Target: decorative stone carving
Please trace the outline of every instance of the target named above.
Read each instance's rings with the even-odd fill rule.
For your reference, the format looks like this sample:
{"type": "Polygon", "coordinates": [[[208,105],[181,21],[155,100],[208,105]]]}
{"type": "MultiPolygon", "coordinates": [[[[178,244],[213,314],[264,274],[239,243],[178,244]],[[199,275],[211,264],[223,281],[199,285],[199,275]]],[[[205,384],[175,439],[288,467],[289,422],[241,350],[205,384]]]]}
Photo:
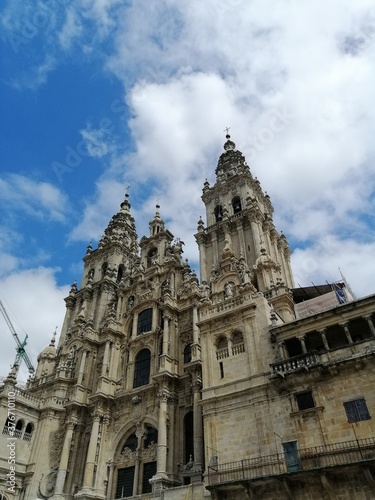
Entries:
{"type": "Polygon", "coordinates": [[[39,483],[38,490],[38,497],[44,500],[45,500],[51,497],[54,493],[55,483],[56,485],[57,470],[53,470],[45,476],[41,478],[39,483]]]}
{"type": "Polygon", "coordinates": [[[64,439],[65,435],[65,431],[63,428],[59,428],[59,429],[55,431],[50,433],[49,442],[49,446],[50,468],[58,470],[59,465],[60,457],[63,446],[64,439]]]}

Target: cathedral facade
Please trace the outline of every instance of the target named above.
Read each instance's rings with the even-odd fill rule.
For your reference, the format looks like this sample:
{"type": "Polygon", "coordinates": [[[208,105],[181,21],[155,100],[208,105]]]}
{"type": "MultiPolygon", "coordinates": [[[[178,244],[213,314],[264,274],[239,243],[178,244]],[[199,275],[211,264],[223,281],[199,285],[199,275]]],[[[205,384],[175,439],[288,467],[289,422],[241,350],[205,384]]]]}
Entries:
{"type": "Polygon", "coordinates": [[[17,386],[13,370],[0,388],[2,425],[0,463],[2,499],[80,499],[161,498],[174,500],[203,499],[375,499],[375,389],[375,296],[354,300],[344,281],[315,287],[295,288],[290,263],[290,249],[285,236],[274,228],[272,203],[228,134],[218,162],[215,185],[204,182],[202,198],[206,208],[206,223],[200,218],[195,236],[199,248],[200,272],[199,278],[183,257],[183,243],[168,230],[161,216],[159,205],[149,225],[149,235],[138,240],[128,195],[110,221],[96,249],[87,247],[81,284],[74,283],[66,300],[66,315],[58,342],[54,339],[39,356],[35,377],[22,389],[17,386]]]}

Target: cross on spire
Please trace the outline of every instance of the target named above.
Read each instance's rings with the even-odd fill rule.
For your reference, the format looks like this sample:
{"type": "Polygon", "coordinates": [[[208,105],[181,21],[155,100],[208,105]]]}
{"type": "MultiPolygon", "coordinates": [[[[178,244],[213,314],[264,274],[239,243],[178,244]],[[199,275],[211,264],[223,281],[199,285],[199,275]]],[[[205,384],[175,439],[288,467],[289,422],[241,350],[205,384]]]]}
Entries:
{"type": "Polygon", "coordinates": [[[231,128],[232,127],[227,127],[224,129],[224,133],[225,131],[227,136],[229,135],[229,131],[231,128]]]}

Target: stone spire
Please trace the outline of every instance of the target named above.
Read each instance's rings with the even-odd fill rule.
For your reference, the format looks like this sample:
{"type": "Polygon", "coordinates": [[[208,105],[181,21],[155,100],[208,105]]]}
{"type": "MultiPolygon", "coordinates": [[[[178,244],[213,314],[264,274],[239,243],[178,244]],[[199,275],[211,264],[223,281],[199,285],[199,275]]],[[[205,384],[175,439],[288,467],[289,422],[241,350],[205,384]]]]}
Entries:
{"type": "Polygon", "coordinates": [[[132,245],[137,238],[134,219],[131,215],[130,210],[131,206],[128,199],[130,194],[126,193],[124,201],[121,204],[119,212],[113,216],[104,232],[103,236],[99,242],[98,248],[100,249],[109,244],[113,243],[128,247],[130,243],[132,245]]]}
{"type": "Polygon", "coordinates": [[[226,141],[223,147],[225,151],[219,158],[217,167],[215,172],[217,177],[218,182],[223,182],[227,179],[236,175],[250,172],[249,168],[247,164],[244,156],[241,152],[236,149],[236,145],[231,139],[231,137],[227,132],[226,137],[226,141]]]}
{"type": "Polygon", "coordinates": [[[154,218],[149,222],[150,232],[150,236],[153,236],[165,230],[165,225],[163,220],[160,216],[160,206],[161,205],[157,204],[154,218]]]}

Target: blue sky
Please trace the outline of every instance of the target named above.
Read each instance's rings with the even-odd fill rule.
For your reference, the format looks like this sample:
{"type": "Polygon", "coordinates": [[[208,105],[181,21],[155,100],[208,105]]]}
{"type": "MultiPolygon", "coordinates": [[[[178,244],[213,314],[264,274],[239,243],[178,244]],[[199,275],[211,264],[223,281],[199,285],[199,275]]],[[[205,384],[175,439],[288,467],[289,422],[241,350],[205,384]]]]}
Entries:
{"type": "MultiPolygon", "coordinates": [[[[206,216],[200,196],[205,177],[213,184],[217,160],[222,151],[225,127],[231,126],[231,135],[274,204],[277,229],[284,231],[293,249],[292,263],[296,284],[306,285],[340,279],[339,266],[358,297],[375,292],[374,231],[375,154],[373,136],[375,120],[375,11],[372,0],[316,2],[257,0],[148,0],[126,1],[92,0],[4,1],[0,12],[1,48],[0,109],[1,113],[0,172],[0,296],[20,336],[29,333],[28,352],[36,365],[37,354],[48,342],[55,327],[60,331],[65,311],[63,299],[74,279],[81,280],[82,260],[89,242],[96,244],[113,213],[117,211],[128,185],[139,238],[147,232],[158,199],[162,216],[173,234],[185,241],[185,255],[197,270],[197,250],[193,236],[200,215],[206,216]]],[[[3,321],[0,331],[6,345],[1,374],[5,375],[14,358],[13,341],[3,321]]]]}

